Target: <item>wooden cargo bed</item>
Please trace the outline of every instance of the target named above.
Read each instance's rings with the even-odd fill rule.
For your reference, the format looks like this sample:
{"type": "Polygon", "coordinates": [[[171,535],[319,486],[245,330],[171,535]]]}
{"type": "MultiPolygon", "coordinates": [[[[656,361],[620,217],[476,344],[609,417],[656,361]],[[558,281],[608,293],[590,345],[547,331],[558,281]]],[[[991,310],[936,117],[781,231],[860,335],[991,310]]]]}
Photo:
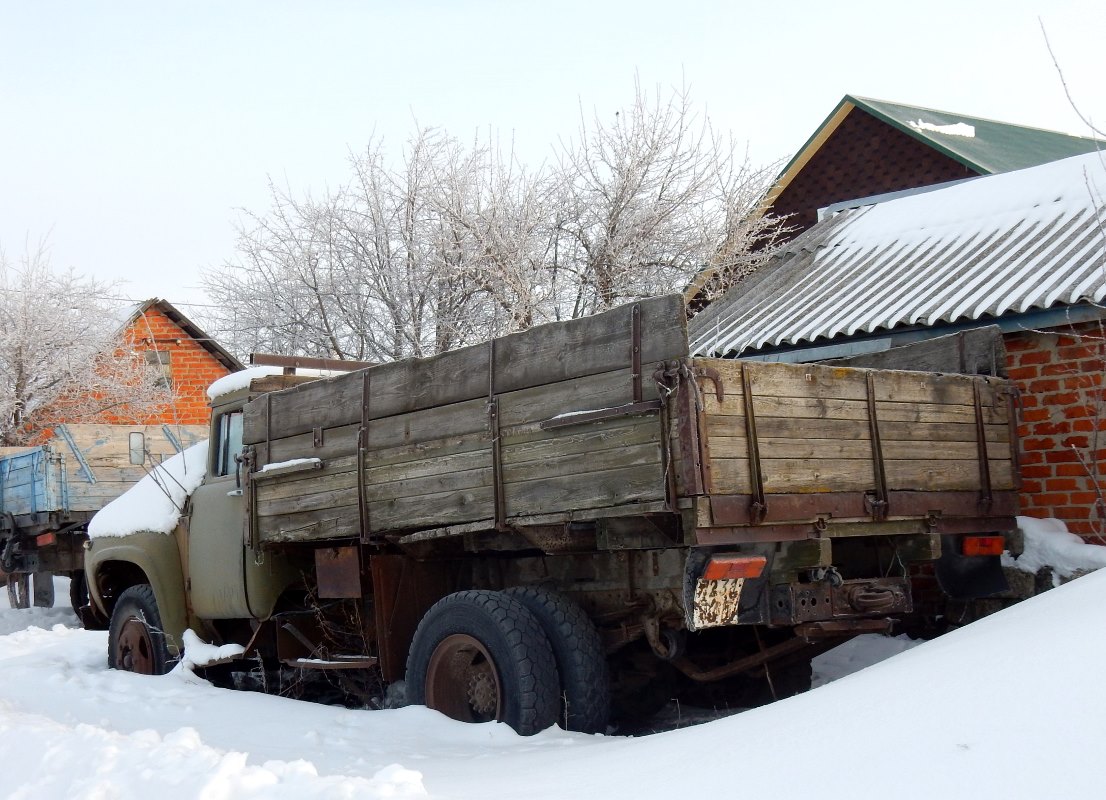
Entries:
{"type": "Polygon", "coordinates": [[[419,531],[476,531],[663,512],[684,517],[685,538],[737,528],[851,521],[1009,514],[1016,471],[1007,383],[993,378],[689,358],[683,309],[678,296],[648,300],[591,318],[549,325],[429,359],[389,364],[256,397],[244,409],[244,441],[256,452],[250,486],[254,533],[261,544],[406,535],[419,531]]]}

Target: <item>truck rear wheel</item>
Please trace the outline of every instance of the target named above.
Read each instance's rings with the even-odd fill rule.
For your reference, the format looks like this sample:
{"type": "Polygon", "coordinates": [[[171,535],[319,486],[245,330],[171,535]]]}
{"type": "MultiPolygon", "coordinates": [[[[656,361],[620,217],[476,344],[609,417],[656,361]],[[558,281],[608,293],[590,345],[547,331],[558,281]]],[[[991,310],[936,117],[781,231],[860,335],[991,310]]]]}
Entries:
{"type": "Polygon", "coordinates": [[[171,658],[166,644],[159,612],[152,588],[147,583],[130,587],[121,593],[112,613],[109,629],[108,667],[141,674],[158,675],[168,672],[171,662],[171,658]]]}
{"type": "Polygon", "coordinates": [[[610,717],[610,676],[600,635],[581,607],[570,599],[554,591],[533,585],[508,588],[504,593],[525,605],[541,625],[552,647],[560,682],[561,700],[559,722],[566,730],[592,733],[605,731],[610,717]]]}
{"type": "Polygon", "coordinates": [[[501,592],[470,590],[449,595],[432,606],[418,625],[412,641],[407,668],[407,691],[410,702],[424,704],[456,720],[477,722],[504,721],[522,735],[530,735],[556,724],[559,704],[557,672],[552,648],[538,621],[522,603],[501,592]]]}

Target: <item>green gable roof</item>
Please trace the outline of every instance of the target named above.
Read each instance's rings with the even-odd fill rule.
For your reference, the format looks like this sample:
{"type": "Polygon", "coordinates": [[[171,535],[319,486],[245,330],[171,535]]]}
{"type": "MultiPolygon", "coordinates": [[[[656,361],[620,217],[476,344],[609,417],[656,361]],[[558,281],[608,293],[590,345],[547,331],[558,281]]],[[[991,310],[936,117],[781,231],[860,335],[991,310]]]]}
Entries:
{"type": "Polygon", "coordinates": [[[1105,148],[1106,142],[1094,139],[936,110],[847,95],[844,99],[890,125],[930,146],[981,174],[996,174],[1039,165],[1105,148]],[[956,131],[968,132],[969,126],[973,135],[956,135],[956,131]]]}

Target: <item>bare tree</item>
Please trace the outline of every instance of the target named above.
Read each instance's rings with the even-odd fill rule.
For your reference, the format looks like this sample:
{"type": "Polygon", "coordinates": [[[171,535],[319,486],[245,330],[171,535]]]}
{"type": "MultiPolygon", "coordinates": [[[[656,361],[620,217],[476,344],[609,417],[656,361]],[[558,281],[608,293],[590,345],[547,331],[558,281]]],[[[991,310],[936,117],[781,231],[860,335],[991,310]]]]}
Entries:
{"type": "Polygon", "coordinates": [[[703,269],[711,270],[717,292],[757,265],[775,222],[754,213],[775,170],[755,169],[737,155],[731,139],[716,135],[705,116],[698,115],[686,89],[652,96],[638,86],[633,103],[609,121],[582,115],[577,137],[559,145],[554,162],[530,171],[493,135],[464,144],[436,128],[421,129],[408,141],[398,165],[391,167],[379,140],[351,158],[352,178],[318,202],[271,187],[272,207],[264,213],[247,213],[239,233],[238,257],[205,281],[222,312],[206,321],[232,348],[370,360],[429,355],[548,321],[592,314],[628,300],[682,289],[703,269]]]}
{"type": "Polygon", "coordinates": [[[111,294],[109,286],[71,273],[55,274],[50,268],[47,249],[41,244],[13,263],[0,251],[0,446],[20,445],[36,441],[49,426],[63,422],[84,422],[103,419],[140,419],[171,402],[171,394],[157,384],[160,374],[146,365],[145,359],[120,337],[118,304],[104,297],[111,294]]]}

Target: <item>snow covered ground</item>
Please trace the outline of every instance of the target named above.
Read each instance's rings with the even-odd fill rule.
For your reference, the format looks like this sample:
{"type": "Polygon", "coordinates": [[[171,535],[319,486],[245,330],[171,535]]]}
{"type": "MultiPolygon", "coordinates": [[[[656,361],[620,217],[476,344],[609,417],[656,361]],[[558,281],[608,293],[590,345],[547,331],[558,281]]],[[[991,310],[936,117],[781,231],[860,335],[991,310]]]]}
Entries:
{"type": "Polygon", "coordinates": [[[818,670],[826,680],[872,660],[870,650],[893,657],[809,693],[707,724],[634,739],[570,734],[554,730],[523,739],[501,724],[463,725],[421,708],[358,712],[264,695],[215,689],[185,671],[154,678],[106,670],[106,633],[79,630],[71,613],[60,609],[0,610],[0,762],[4,774],[0,795],[11,798],[378,798],[624,798],[666,800],[689,793],[776,796],[935,798],[1098,798],[1106,795],[1106,771],[1100,755],[1106,740],[1106,700],[1101,674],[1106,656],[1106,569],[920,646],[903,640],[868,637],[823,657],[818,670]]]}

